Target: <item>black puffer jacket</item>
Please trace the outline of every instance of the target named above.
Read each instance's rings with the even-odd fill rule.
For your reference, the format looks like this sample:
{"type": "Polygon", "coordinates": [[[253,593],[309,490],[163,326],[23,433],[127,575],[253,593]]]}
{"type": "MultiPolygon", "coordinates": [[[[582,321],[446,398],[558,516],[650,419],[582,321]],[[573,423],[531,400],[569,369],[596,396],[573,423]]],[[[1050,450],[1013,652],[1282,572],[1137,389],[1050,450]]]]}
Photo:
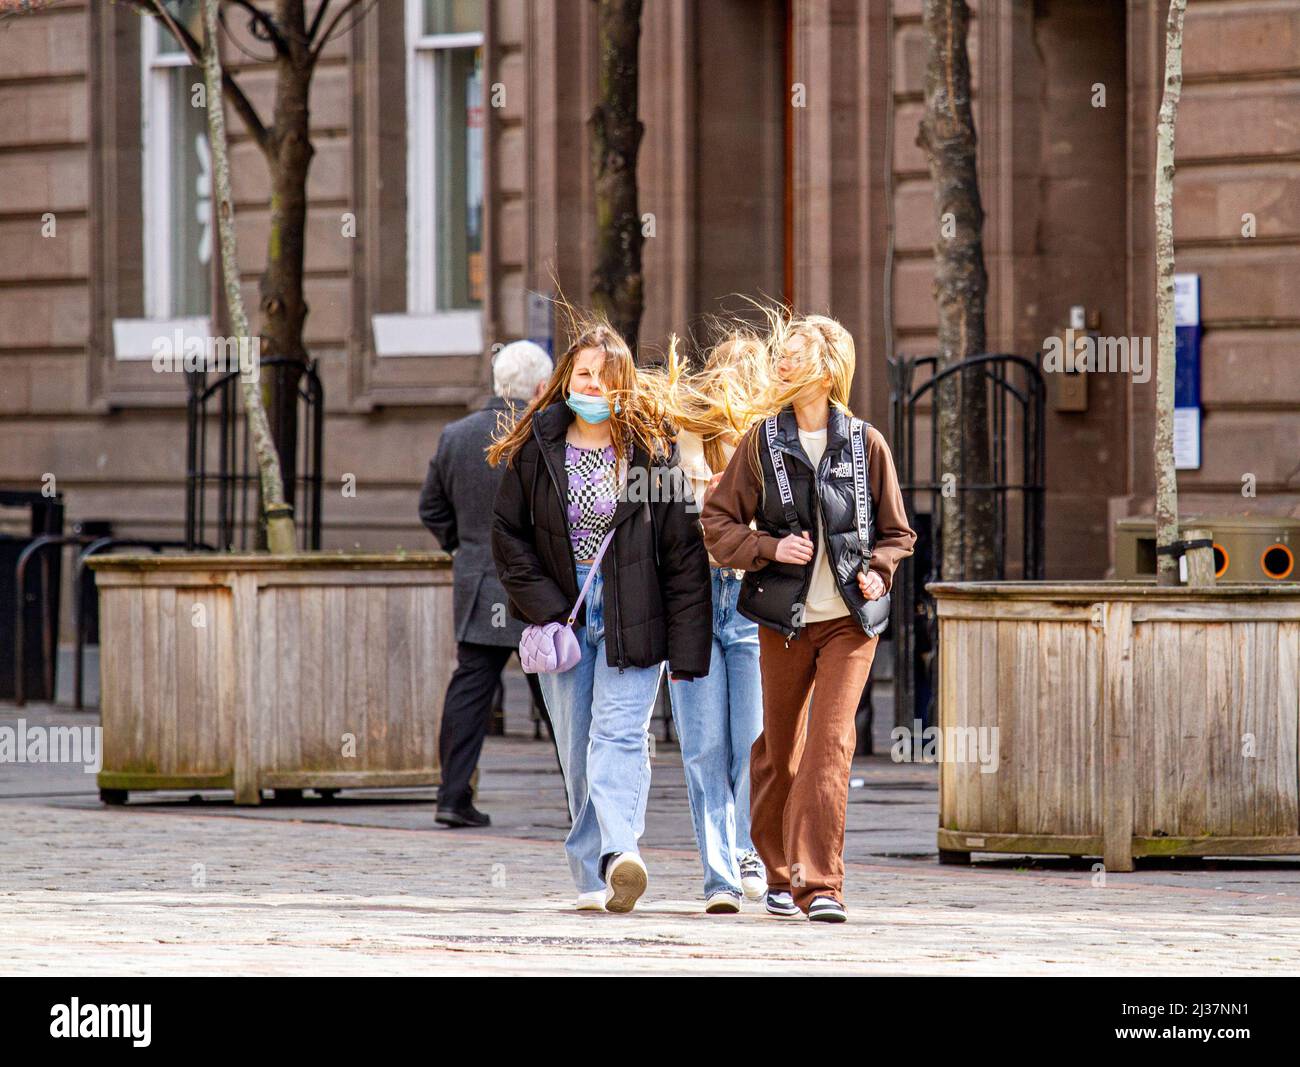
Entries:
{"type": "Polygon", "coordinates": [[[908,524],[894,466],[886,443],[878,432],[864,424],[864,448],[868,482],[862,498],[867,509],[865,544],[857,530],[850,417],[832,405],[828,418],[826,447],[816,471],[800,441],[796,416],[791,406],[778,413],[772,449],[782,453],[791,491],[793,514],[786,514],[768,447],[765,422],[756,424],[742,439],[719,484],[707,500],[702,517],[708,547],[720,564],[746,570],[738,606],[739,613],[794,640],[803,628],[803,611],[815,565],[777,562],[776,549],[782,537],[807,530],[816,545],[826,532],[827,560],[847,610],[868,636],[880,633],[888,622],[889,596],[867,602],[858,587],[858,573],[866,566],[879,575],[887,594],[896,564],[912,552],[916,536],[908,524]],[[755,470],[751,461],[756,451],[761,469],[755,470]]]}
{"type": "MultiPolygon", "coordinates": [[[[648,491],[648,500],[620,498],[614,513],[615,534],[602,562],[607,662],[611,667],[650,667],[667,660],[672,674],[693,679],[709,674],[712,639],[712,606],[709,564],[688,487],[682,492],[648,491]]],[[[565,435],[574,415],[562,401],[536,412],[531,435],[504,470],[495,503],[492,536],[493,555],[511,615],[533,625],[565,620],[579,592],[567,518],[567,480],[564,467],[565,435]]],[[[649,486],[649,480],[677,464],[677,454],[652,466],[645,450],[636,446],[631,465],[648,471],[644,478],[629,477],[629,485],[649,486]]],[[[576,620],[585,625],[585,601],[576,620]]]]}

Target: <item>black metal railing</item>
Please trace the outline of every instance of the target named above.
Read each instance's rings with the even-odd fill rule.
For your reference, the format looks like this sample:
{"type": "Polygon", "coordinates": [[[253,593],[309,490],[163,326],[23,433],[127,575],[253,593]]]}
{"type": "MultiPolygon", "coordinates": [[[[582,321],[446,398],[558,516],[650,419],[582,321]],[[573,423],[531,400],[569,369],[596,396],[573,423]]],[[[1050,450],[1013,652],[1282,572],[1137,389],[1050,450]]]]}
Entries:
{"type": "Polygon", "coordinates": [[[63,549],[70,545],[79,547],[73,572],[73,591],[74,626],[76,641],[74,659],[74,707],[84,708],[84,661],[89,614],[86,604],[87,597],[94,594],[94,585],[83,581],[86,560],[92,555],[114,548],[145,548],[154,552],[195,547],[211,551],[208,545],[190,546],[181,541],[112,538],[81,534],[43,534],[24,546],[15,563],[13,578],[17,601],[11,622],[13,639],[12,643],[13,699],[16,706],[23,707],[30,698],[52,702],[57,701],[57,620],[51,621],[51,597],[42,597],[38,639],[42,644],[41,675],[33,680],[27,676],[32,659],[27,647],[28,641],[26,610],[29,593],[28,568],[36,561],[47,569],[52,558],[57,564],[63,549]]]}
{"type": "MultiPolygon", "coordinates": [[[[209,382],[203,374],[192,376],[188,408],[187,441],[187,487],[185,543],[193,550],[209,543],[222,551],[251,551],[260,545],[260,477],[248,424],[241,410],[239,371],[232,371],[209,382]]],[[[298,407],[295,475],[285,483],[286,501],[294,510],[302,550],[319,550],[321,541],[321,514],[324,398],[316,363],[276,358],[260,362],[263,385],[271,384],[278,395],[289,389],[295,390],[298,407]]]]}
{"type": "Polygon", "coordinates": [[[946,548],[945,537],[957,539],[956,552],[964,559],[967,530],[944,530],[942,499],[947,494],[991,494],[995,577],[1008,578],[1013,557],[1019,557],[1014,578],[1042,579],[1044,563],[1045,428],[1045,384],[1037,355],[1032,359],[1005,353],[976,355],[940,370],[937,356],[901,357],[890,361],[891,427],[894,455],[907,514],[919,533],[916,554],[901,564],[892,586],[896,725],[911,727],[914,719],[931,726],[937,643],[937,629],[933,603],[924,586],[940,577],[946,548]],[[989,482],[967,481],[960,471],[946,481],[940,460],[938,409],[944,383],[951,380],[960,404],[961,390],[987,389],[989,482]],[[928,427],[917,427],[920,415],[928,415],[928,427]],[[928,460],[928,470],[918,470],[921,458],[928,460]]]}

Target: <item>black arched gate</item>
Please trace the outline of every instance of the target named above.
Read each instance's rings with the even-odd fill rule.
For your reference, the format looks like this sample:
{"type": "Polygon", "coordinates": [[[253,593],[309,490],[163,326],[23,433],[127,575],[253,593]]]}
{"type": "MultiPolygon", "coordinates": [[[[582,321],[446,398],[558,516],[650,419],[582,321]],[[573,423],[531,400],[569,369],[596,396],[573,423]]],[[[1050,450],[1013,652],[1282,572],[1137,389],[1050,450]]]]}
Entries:
{"type": "MultiPolygon", "coordinates": [[[[209,545],[220,551],[250,551],[259,544],[259,472],[247,424],[241,412],[239,371],[232,371],[209,382],[203,374],[191,376],[188,404],[186,542],[191,550],[209,545]]],[[[276,386],[282,389],[292,375],[297,374],[298,428],[296,475],[292,483],[285,485],[286,500],[293,508],[299,535],[299,548],[318,551],[321,539],[322,460],[324,400],[315,360],[306,364],[275,357],[260,362],[263,382],[274,377],[276,386]]]]}
{"type": "Polygon", "coordinates": [[[906,511],[918,535],[915,554],[902,562],[892,584],[895,724],[911,728],[916,719],[925,728],[933,724],[933,697],[936,666],[937,626],[933,601],[924,588],[928,582],[938,580],[944,545],[940,503],[944,492],[993,494],[996,578],[1042,579],[1043,575],[1045,460],[1045,384],[1038,360],[1009,354],[981,354],[939,371],[937,356],[895,358],[890,361],[892,445],[906,511]],[[964,483],[959,477],[946,485],[940,473],[936,410],[939,384],[955,376],[958,390],[987,389],[991,483],[964,483]]]}

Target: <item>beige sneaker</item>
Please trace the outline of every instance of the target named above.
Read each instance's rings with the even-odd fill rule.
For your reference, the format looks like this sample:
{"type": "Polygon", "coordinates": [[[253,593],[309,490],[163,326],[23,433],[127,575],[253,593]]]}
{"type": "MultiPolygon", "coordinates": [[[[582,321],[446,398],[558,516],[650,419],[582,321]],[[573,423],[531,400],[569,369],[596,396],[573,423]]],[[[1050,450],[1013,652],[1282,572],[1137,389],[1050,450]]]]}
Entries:
{"type": "Polygon", "coordinates": [[[645,892],[648,882],[648,873],[645,865],[637,853],[625,852],[617,855],[609,862],[605,875],[607,886],[605,909],[610,912],[623,913],[632,911],[637,901],[645,892]]]}
{"type": "Polygon", "coordinates": [[[766,872],[763,864],[756,851],[752,849],[741,852],[738,862],[742,891],[748,899],[757,901],[763,899],[767,891],[766,872]]]}
{"type": "Polygon", "coordinates": [[[606,889],[595,890],[578,894],[575,907],[577,911],[596,911],[601,912],[605,911],[605,905],[606,889]]]}

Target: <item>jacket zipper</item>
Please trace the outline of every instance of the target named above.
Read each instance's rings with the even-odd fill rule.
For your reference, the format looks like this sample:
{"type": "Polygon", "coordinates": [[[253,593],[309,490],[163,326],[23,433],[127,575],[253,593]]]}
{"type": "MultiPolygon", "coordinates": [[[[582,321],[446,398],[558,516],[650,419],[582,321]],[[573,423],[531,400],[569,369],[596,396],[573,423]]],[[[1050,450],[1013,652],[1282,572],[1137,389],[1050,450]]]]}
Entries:
{"type": "MultiPolygon", "coordinates": [[[[562,519],[565,519],[565,526],[567,532],[567,501],[561,491],[544,444],[538,435],[537,439],[541,461],[546,468],[560,505],[562,519]]],[[[566,543],[571,566],[571,572],[574,576],[575,586],[573,597],[576,601],[577,594],[580,590],[576,586],[576,559],[571,538],[566,534],[566,543]]],[[[583,607],[584,613],[586,608],[584,603],[583,607]]]]}
{"type": "MultiPolygon", "coordinates": [[[[617,566],[616,549],[617,533],[613,515],[611,515],[611,524],[615,532],[612,538],[607,554],[614,553],[611,564],[610,595],[606,599],[613,607],[612,612],[606,610],[606,630],[607,636],[611,628],[609,623],[612,619],[615,650],[615,663],[621,675],[625,666],[621,633],[621,623],[618,605],[617,566]]],[[[603,557],[601,561],[602,567],[604,562],[603,557]]]]}
{"type": "MultiPolygon", "coordinates": [[[[806,572],[798,603],[806,607],[806,598],[811,584],[812,570],[816,555],[816,544],[819,531],[815,530],[813,539],[814,549],[814,558],[806,566],[806,572]]],[[[817,491],[817,472],[802,454],[795,453],[778,443],[778,447],[788,455],[799,459],[811,468],[813,473],[814,483],[814,495],[819,506],[820,500],[817,491]]],[[[784,647],[788,649],[790,640],[797,638],[802,626],[797,629],[791,629],[786,638],[784,647]]],[[[813,526],[817,527],[818,509],[816,506],[813,512],[813,526]]]]}
{"type": "MultiPolygon", "coordinates": [[[[815,490],[817,508],[824,527],[826,520],[823,499],[818,482],[820,475],[820,469],[814,474],[815,490]]],[[[852,616],[857,617],[857,609],[850,601],[841,583],[836,576],[835,584],[842,600],[852,616]]],[[[823,465],[829,468],[829,464],[823,456],[823,465]]],[[[855,479],[854,486],[855,495],[857,491],[855,479]]],[[[865,562],[866,556],[864,547],[863,552],[865,562]]]]}
{"type": "MultiPolygon", "coordinates": [[[[622,674],[625,665],[618,609],[617,564],[616,557],[611,569],[610,590],[610,600],[614,608],[613,612],[606,612],[607,616],[612,615],[614,641],[616,650],[616,664],[622,674]]],[[[616,532],[610,546],[610,552],[615,550],[614,542],[617,538],[616,532]]],[[[611,629],[607,624],[606,629],[611,629]]]]}
{"type": "MultiPolygon", "coordinates": [[[[812,514],[814,528],[812,541],[814,549],[814,556],[805,567],[806,571],[799,602],[805,612],[807,597],[810,590],[816,559],[817,542],[820,536],[820,531],[818,527],[819,517],[823,523],[825,518],[819,516],[819,510],[815,507],[812,514]]],[[[787,649],[790,639],[796,639],[805,624],[803,620],[803,610],[800,614],[801,623],[798,629],[793,629],[787,638],[786,644],[787,649]]],[[[816,475],[814,471],[814,492],[816,496],[816,475]]]]}
{"type": "MultiPolygon", "coordinates": [[[[856,616],[857,610],[849,600],[843,586],[836,576],[835,585],[845,605],[849,610],[851,615],[856,616]]],[[[824,501],[819,491],[817,497],[819,508],[821,509],[822,521],[826,523],[824,508],[824,501]]],[[[856,492],[856,480],[854,491],[856,492]]]]}

